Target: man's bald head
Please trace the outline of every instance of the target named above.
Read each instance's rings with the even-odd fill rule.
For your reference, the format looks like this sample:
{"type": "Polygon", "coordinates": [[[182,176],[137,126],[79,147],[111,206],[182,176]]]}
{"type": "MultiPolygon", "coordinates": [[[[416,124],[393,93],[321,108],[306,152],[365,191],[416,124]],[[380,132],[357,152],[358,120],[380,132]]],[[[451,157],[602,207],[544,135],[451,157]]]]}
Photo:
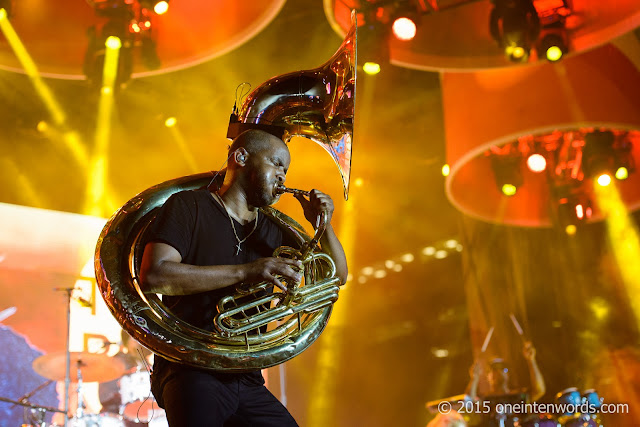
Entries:
{"type": "Polygon", "coordinates": [[[279,145],[287,146],[281,139],[265,131],[257,129],[250,129],[243,132],[234,139],[229,149],[229,153],[232,154],[242,147],[250,155],[258,154],[279,145]]]}

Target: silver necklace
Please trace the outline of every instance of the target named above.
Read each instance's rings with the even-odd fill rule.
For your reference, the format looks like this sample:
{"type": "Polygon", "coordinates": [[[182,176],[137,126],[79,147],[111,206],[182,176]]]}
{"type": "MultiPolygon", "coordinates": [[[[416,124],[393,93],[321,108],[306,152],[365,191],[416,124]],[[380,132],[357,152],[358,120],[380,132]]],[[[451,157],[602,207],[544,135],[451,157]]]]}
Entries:
{"type": "Polygon", "coordinates": [[[238,242],[236,246],[236,251],[235,255],[237,256],[242,251],[241,244],[245,242],[253,233],[256,230],[257,226],[259,211],[256,212],[256,217],[254,222],[254,226],[250,233],[242,239],[239,238],[234,225],[233,221],[225,204],[221,196],[220,196],[216,190],[215,194],[217,198],[220,202],[224,209],[230,221],[231,226],[235,237],[238,242]]]}

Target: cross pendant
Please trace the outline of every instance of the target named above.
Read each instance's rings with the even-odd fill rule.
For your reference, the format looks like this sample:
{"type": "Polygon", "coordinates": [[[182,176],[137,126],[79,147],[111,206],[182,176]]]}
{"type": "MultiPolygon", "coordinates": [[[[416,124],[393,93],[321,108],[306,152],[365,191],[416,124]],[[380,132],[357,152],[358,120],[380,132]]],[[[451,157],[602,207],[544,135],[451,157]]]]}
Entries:
{"type": "Polygon", "coordinates": [[[237,250],[235,255],[237,256],[238,255],[240,251],[242,251],[241,247],[239,246],[242,244],[238,243],[236,246],[237,250]]]}

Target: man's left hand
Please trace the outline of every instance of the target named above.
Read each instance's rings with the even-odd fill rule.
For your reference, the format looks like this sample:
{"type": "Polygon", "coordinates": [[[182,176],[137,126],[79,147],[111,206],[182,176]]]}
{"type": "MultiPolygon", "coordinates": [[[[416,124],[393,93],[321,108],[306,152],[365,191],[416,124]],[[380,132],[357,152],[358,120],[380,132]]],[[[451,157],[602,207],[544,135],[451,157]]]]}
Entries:
{"type": "Polygon", "coordinates": [[[323,210],[327,210],[327,224],[330,223],[334,209],[334,205],[330,196],[315,189],[310,191],[308,200],[303,195],[299,194],[294,195],[300,203],[304,212],[305,217],[315,228],[317,218],[323,210]]]}

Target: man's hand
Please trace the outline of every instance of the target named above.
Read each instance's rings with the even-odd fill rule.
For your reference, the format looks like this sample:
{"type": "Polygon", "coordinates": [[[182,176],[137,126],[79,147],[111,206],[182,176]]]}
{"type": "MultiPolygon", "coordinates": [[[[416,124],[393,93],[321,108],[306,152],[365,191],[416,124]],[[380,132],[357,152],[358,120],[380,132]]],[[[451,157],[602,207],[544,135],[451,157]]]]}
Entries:
{"type": "Polygon", "coordinates": [[[269,282],[286,292],[287,288],[275,275],[279,275],[291,281],[299,282],[302,278],[302,272],[303,266],[301,261],[292,259],[269,257],[267,258],[261,258],[245,265],[243,282],[260,282],[264,281],[269,282]]]}
{"type": "Polygon", "coordinates": [[[330,196],[315,189],[310,191],[308,200],[301,194],[295,194],[296,199],[300,202],[304,212],[305,218],[315,227],[317,218],[323,210],[327,210],[327,225],[331,222],[332,215],[334,211],[334,205],[330,196]]]}

